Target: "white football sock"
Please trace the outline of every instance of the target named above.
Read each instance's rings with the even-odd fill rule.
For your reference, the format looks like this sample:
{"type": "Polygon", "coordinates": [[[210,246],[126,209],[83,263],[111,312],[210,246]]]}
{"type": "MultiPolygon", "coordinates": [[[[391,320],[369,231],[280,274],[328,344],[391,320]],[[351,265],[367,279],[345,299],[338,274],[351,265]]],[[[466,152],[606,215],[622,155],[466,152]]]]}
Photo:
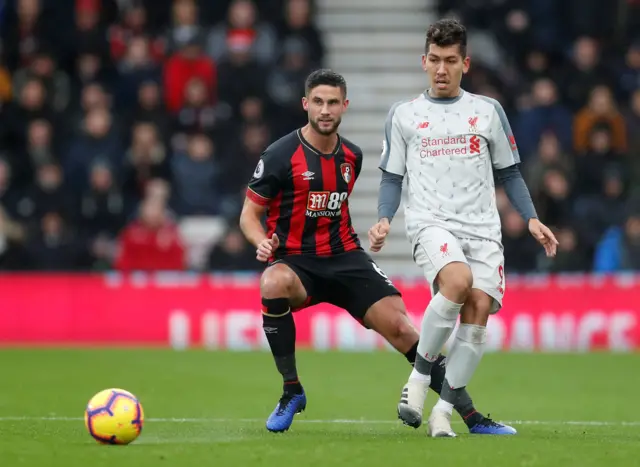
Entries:
{"type": "Polygon", "coordinates": [[[433,410],[437,410],[445,412],[449,414],[450,415],[452,415],[453,410],[454,406],[453,404],[448,402],[441,399],[439,399],[435,405],[433,409],[433,410]]]}
{"type": "MultiPolygon", "coordinates": [[[[418,355],[429,362],[435,361],[438,357],[455,326],[462,306],[449,300],[440,293],[437,293],[432,299],[427,308],[423,317],[420,333],[420,337],[417,350],[418,355]]],[[[420,367],[416,366],[416,370],[420,371],[420,367]]]]}
{"type": "Polygon", "coordinates": [[[431,378],[430,374],[428,375],[423,374],[414,368],[413,369],[409,377],[410,380],[417,380],[430,384],[431,380],[431,378]]]}
{"type": "Polygon", "coordinates": [[[447,357],[447,361],[445,377],[451,388],[456,389],[467,386],[480,362],[484,351],[487,334],[487,327],[461,323],[459,327],[452,346],[447,357]]]}

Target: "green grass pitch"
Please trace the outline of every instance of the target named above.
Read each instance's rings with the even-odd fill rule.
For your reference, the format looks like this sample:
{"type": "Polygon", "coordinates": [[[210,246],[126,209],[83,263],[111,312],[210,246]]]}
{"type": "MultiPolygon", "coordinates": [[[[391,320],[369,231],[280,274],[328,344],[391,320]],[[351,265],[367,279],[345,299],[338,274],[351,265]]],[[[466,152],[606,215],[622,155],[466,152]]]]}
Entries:
{"type": "MultiPolygon", "coordinates": [[[[410,369],[403,357],[392,353],[299,353],[298,364],[308,397],[307,412],[297,416],[290,432],[275,435],[265,431],[264,422],[280,396],[281,384],[269,353],[241,353],[124,349],[116,350],[13,349],[0,351],[0,465],[9,467],[26,466],[220,466],[246,467],[255,466],[458,466],[636,466],[640,455],[640,354],[587,354],[577,355],[487,354],[469,388],[479,409],[499,420],[513,421],[520,434],[512,438],[469,435],[457,416],[454,427],[460,436],[455,439],[427,439],[424,427],[416,430],[401,425],[394,414],[400,390],[410,369]],[[100,446],[86,433],[82,419],[85,404],[94,393],[108,387],[121,387],[138,395],[145,409],[146,421],[141,437],[130,446],[100,446]]],[[[436,402],[436,395],[429,393],[426,412],[436,402]]]]}

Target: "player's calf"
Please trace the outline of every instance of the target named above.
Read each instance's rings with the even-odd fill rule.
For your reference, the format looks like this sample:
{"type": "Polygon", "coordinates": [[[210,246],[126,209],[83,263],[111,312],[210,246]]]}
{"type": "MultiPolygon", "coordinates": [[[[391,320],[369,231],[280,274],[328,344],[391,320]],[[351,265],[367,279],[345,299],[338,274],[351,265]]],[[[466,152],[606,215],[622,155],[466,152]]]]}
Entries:
{"type": "Polygon", "coordinates": [[[448,357],[448,361],[441,399],[453,404],[457,401],[459,392],[469,383],[479,364],[484,352],[487,336],[487,322],[494,300],[484,292],[474,289],[462,309],[461,321],[448,357]]]}
{"type": "Polygon", "coordinates": [[[462,310],[461,323],[456,334],[453,344],[449,353],[444,384],[439,399],[434,408],[434,412],[444,412],[450,416],[453,410],[454,404],[459,400],[460,394],[469,383],[478,366],[483,355],[487,336],[487,330],[486,325],[492,305],[492,298],[482,291],[474,289],[462,310]]]}
{"type": "Polygon", "coordinates": [[[275,361],[276,366],[283,378],[283,393],[276,407],[268,419],[266,426],[271,431],[278,432],[288,430],[293,420],[294,415],[304,410],[306,406],[306,397],[298,376],[295,355],[295,345],[296,333],[295,324],[292,313],[292,307],[305,301],[306,293],[299,279],[289,267],[283,264],[277,264],[268,268],[263,274],[261,282],[263,328],[275,361]]]}
{"type": "Polygon", "coordinates": [[[298,393],[302,392],[298,378],[295,360],[295,341],[296,337],[295,324],[291,311],[292,303],[303,301],[305,296],[304,289],[299,279],[289,267],[283,264],[276,264],[266,269],[261,278],[261,285],[263,328],[279,371],[283,377],[286,392],[291,391],[298,393]]]}
{"type": "MultiPolygon", "coordinates": [[[[382,298],[368,309],[364,317],[364,322],[367,327],[373,330],[382,336],[397,350],[405,355],[409,360],[409,355],[413,356],[417,343],[418,332],[407,314],[405,305],[400,296],[394,295],[382,298]]],[[[413,357],[410,361],[413,363],[413,357]]]]}
{"type": "Polygon", "coordinates": [[[465,263],[455,261],[445,265],[438,273],[435,280],[438,287],[438,291],[431,300],[424,314],[421,326],[420,337],[414,370],[409,379],[429,380],[432,367],[439,355],[444,345],[452,333],[463,305],[471,290],[472,278],[469,266],[465,263]]]}
{"type": "Polygon", "coordinates": [[[423,316],[420,333],[420,338],[414,371],[411,378],[422,379],[430,375],[432,366],[446,342],[449,338],[454,328],[463,305],[469,295],[473,280],[469,266],[462,262],[455,261],[445,265],[438,273],[435,279],[438,290],[430,302],[423,316]]]}
{"type": "MultiPolygon", "coordinates": [[[[425,401],[431,381],[431,371],[434,364],[437,360],[444,345],[454,328],[460,311],[472,284],[472,280],[470,270],[467,264],[460,261],[454,261],[442,266],[435,279],[440,291],[434,295],[427,308],[423,317],[414,368],[409,377],[408,381],[403,388],[401,398],[397,408],[399,418],[406,424],[417,428],[422,422],[422,415],[425,401]]],[[[425,249],[417,254],[427,254],[425,249]]]]}

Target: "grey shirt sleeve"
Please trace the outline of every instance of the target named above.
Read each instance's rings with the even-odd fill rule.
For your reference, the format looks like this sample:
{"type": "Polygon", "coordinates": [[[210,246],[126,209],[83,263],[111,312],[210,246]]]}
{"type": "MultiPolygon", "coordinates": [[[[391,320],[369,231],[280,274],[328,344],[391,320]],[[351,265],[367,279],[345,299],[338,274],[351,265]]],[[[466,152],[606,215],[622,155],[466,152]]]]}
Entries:
{"type": "Polygon", "coordinates": [[[378,219],[387,218],[391,221],[398,209],[401,201],[403,178],[403,176],[392,173],[382,170],[382,175],[379,192],[378,201],[378,219]]]}
{"type": "Polygon", "coordinates": [[[525,221],[527,222],[532,218],[538,218],[537,214],[528,189],[525,183],[521,173],[517,165],[513,165],[496,171],[497,178],[502,184],[511,203],[525,221]]]}

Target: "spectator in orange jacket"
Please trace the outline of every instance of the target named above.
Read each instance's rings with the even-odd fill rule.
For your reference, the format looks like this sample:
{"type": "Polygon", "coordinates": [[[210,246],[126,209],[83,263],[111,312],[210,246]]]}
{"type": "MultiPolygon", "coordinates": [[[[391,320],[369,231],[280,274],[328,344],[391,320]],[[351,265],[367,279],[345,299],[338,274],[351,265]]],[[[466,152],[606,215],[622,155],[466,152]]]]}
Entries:
{"type": "Polygon", "coordinates": [[[579,111],[574,120],[574,148],[577,153],[583,153],[587,151],[589,147],[590,136],[595,126],[604,124],[610,128],[612,137],[612,146],[615,151],[622,154],[627,154],[627,141],[626,124],[623,116],[617,109],[610,89],[605,86],[597,86],[591,92],[588,103],[584,108],[579,111]]]}
{"type": "Polygon", "coordinates": [[[124,271],[138,270],[143,271],[172,270],[184,270],[186,265],[185,252],[177,226],[167,215],[165,202],[159,198],[149,197],[142,202],[140,209],[140,217],[127,226],[121,233],[119,239],[119,252],[115,264],[116,269],[124,271]]]}
{"type": "Polygon", "coordinates": [[[183,106],[185,98],[185,89],[188,83],[194,78],[200,78],[206,85],[215,100],[217,85],[217,73],[215,64],[213,60],[203,54],[199,36],[194,36],[175,54],[167,60],[164,70],[164,80],[166,107],[170,112],[175,113],[179,111],[183,106]]]}

